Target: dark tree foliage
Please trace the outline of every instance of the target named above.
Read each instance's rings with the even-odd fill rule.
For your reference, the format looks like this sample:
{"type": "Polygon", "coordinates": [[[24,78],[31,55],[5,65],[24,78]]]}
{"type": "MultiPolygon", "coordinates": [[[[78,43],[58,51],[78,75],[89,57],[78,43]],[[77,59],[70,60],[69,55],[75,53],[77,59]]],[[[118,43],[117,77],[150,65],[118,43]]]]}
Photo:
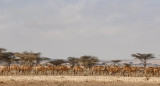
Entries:
{"type": "Polygon", "coordinates": [[[53,65],[57,65],[56,66],[63,64],[61,63],[66,63],[66,61],[61,59],[57,59],[59,60],[48,61],[50,62],[47,62],[53,65]]]}
{"type": "Polygon", "coordinates": [[[135,59],[139,59],[142,63],[144,65],[144,69],[146,69],[146,65],[148,60],[151,59],[156,58],[152,55],[154,54],[145,54],[135,53],[137,54],[132,54],[132,57],[135,57],[135,59]]]}
{"type": "Polygon", "coordinates": [[[36,58],[35,61],[35,65],[39,65],[42,61],[49,61],[50,59],[46,57],[40,57],[40,56],[36,58]]]}
{"type": "Polygon", "coordinates": [[[128,67],[132,66],[130,64],[126,63],[124,63],[124,66],[128,67]]]}
{"type": "Polygon", "coordinates": [[[79,65],[79,58],[71,57],[69,57],[67,58],[69,63],[70,63],[72,68],[76,65],[79,65]]]}
{"type": "Polygon", "coordinates": [[[96,64],[96,62],[98,62],[99,61],[97,57],[93,56],[88,56],[84,55],[86,56],[81,56],[80,58],[80,62],[82,62],[82,65],[86,68],[90,68],[96,64]]]}
{"type": "Polygon", "coordinates": [[[0,48],[0,53],[2,53],[6,51],[6,49],[4,48],[0,48]]]}
{"type": "Polygon", "coordinates": [[[8,65],[10,66],[11,63],[15,61],[15,58],[14,53],[10,52],[2,52],[4,53],[0,53],[0,60],[4,62],[8,65]]]}
{"type": "Polygon", "coordinates": [[[41,53],[28,52],[26,51],[22,53],[15,53],[14,55],[20,59],[20,64],[23,65],[28,65],[33,66],[35,64],[35,60],[37,64],[40,63],[41,57],[41,53]]]}
{"type": "Polygon", "coordinates": [[[118,63],[122,61],[120,60],[114,60],[110,61],[113,62],[114,66],[118,63]]]}

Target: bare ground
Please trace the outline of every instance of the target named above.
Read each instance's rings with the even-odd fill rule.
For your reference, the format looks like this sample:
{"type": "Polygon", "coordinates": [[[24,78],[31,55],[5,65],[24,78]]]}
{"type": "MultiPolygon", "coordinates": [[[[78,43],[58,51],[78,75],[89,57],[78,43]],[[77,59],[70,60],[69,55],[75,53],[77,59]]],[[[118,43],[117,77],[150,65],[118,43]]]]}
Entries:
{"type": "Polygon", "coordinates": [[[0,76],[0,86],[160,86],[160,78],[158,77],[148,77],[150,78],[142,77],[123,77],[105,76],[0,76]]]}

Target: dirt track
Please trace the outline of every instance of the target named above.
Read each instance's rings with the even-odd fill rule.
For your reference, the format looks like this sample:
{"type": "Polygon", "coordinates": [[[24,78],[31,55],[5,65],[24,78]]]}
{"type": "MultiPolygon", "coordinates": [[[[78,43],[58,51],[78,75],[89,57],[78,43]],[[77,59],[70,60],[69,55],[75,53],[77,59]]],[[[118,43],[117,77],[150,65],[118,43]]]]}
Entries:
{"type": "Polygon", "coordinates": [[[32,86],[64,86],[136,86],[134,85],[139,86],[160,86],[160,78],[158,77],[152,77],[148,78],[144,77],[122,77],[104,76],[0,76],[0,86],[32,86]]]}

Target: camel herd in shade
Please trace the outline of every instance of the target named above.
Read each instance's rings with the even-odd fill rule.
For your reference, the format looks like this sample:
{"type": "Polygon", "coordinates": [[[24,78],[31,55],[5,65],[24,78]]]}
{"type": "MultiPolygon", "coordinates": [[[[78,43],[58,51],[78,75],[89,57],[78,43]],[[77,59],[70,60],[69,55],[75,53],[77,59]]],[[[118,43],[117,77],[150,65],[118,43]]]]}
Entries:
{"type": "Polygon", "coordinates": [[[94,66],[91,68],[85,68],[81,66],[74,66],[74,67],[62,65],[58,66],[54,66],[50,65],[46,66],[42,65],[36,66],[22,66],[16,65],[13,65],[9,66],[0,66],[0,75],[32,75],[30,74],[39,75],[97,75],[114,76],[160,76],[160,68],[158,67],[147,67],[145,70],[143,67],[129,66],[94,66]]]}

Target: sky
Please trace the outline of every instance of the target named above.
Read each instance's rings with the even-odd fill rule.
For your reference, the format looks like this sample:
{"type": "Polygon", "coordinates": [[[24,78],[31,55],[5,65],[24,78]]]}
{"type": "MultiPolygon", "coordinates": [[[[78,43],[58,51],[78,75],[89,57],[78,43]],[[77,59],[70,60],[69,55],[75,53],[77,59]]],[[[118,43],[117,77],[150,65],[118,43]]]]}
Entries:
{"type": "Polygon", "coordinates": [[[44,56],[55,59],[65,59],[70,56],[75,57],[79,57],[85,55],[97,56],[98,58],[103,60],[114,59],[133,59],[130,54],[139,53],[152,53],[158,58],[160,58],[160,0],[0,0],[0,47],[5,48],[9,51],[16,52],[30,51],[37,52],[41,52],[43,57],[44,56]]]}

